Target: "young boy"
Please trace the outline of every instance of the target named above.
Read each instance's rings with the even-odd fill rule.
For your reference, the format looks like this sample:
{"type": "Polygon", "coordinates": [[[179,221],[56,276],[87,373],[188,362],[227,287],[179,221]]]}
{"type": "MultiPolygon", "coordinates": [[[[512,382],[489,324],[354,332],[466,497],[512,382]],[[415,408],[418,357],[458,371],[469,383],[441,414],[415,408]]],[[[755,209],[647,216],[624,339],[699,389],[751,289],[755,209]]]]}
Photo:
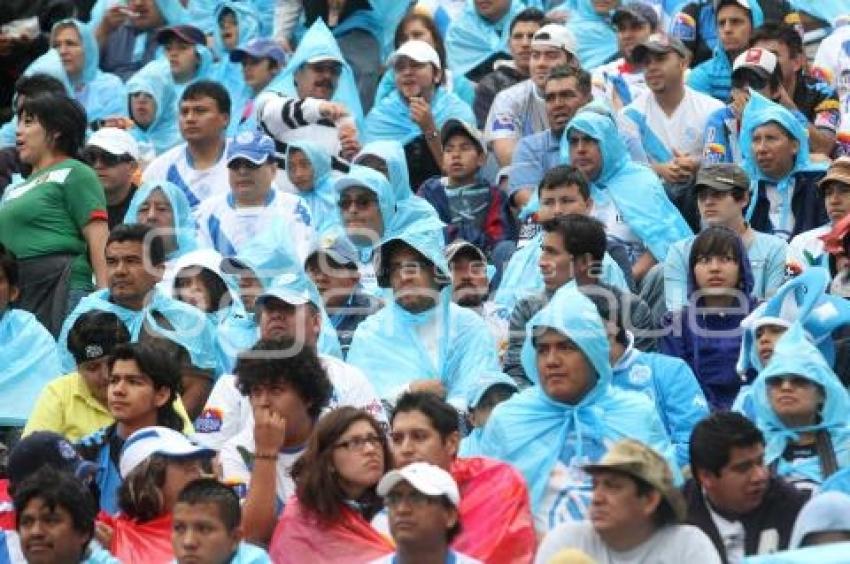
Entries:
{"type": "Polygon", "coordinates": [[[441,135],[443,153],[442,167],[447,177],[434,177],[424,182],[419,189],[418,195],[428,201],[437,211],[442,221],[447,224],[445,231],[447,244],[459,238],[468,241],[484,251],[489,256],[496,244],[504,238],[506,224],[503,214],[503,196],[499,190],[480,179],[478,175],[486,160],[486,149],[480,135],[472,126],[457,119],[450,119],[442,126],[441,135]]]}
{"type": "Polygon", "coordinates": [[[469,407],[470,421],[473,427],[469,435],[461,440],[458,455],[462,457],[476,456],[480,454],[480,442],[486,423],[495,407],[515,394],[518,390],[517,385],[511,377],[501,372],[485,372],[479,378],[477,384],[470,395],[469,407]]]}

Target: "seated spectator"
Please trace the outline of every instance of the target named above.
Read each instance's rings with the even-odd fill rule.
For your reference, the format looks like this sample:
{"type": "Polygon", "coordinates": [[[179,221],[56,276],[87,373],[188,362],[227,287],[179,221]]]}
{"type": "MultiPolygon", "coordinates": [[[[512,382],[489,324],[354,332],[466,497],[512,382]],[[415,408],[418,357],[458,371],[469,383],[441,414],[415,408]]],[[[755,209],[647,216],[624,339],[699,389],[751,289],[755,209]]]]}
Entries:
{"type": "Polygon", "coordinates": [[[610,353],[605,327],[592,302],[575,289],[565,288],[556,294],[552,301],[529,321],[526,327],[526,342],[523,348],[523,367],[534,385],[499,405],[490,416],[482,438],[482,454],[513,464],[523,475],[528,485],[537,533],[542,535],[562,522],[585,519],[591,498],[591,477],[582,470],[582,465],[600,460],[611,442],[627,437],[641,440],[664,454],[678,476],[674,450],[652,402],[640,394],[619,389],[611,385],[610,353]],[[556,443],[563,446],[554,449],[550,446],[556,443]]]}
{"type": "Polygon", "coordinates": [[[484,140],[490,145],[499,165],[504,166],[511,164],[514,151],[519,140],[523,137],[546,130],[549,126],[543,92],[547,76],[555,67],[566,65],[578,67],[576,39],[565,27],[557,24],[547,24],[539,29],[532,40],[529,73],[529,78],[497,94],[491,106],[484,129],[484,140]]]}
{"type": "Polygon", "coordinates": [[[453,93],[445,91],[445,76],[439,56],[432,46],[424,41],[414,40],[406,43],[396,50],[388,63],[393,67],[396,77],[396,90],[378,102],[367,115],[364,124],[364,139],[367,143],[376,140],[397,140],[405,147],[411,187],[415,189],[426,179],[439,173],[442,156],[440,129],[449,119],[453,118],[469,123],[474,122],[474,116],[469,106],[453,93]]]}
{"type": "Polygon", "coordinates": [[[632,439],[624,439],[612,445],[598,463],[583,466],[584,470],[593,477],[592,497],[588,521],[565,523],[546,533],[535,561],[541,564],[551,562],[550,558],[563,548],[579,548],[599,562],[617,562],[623,559],[650,558],[655,562],[698,562],[708,564],[721,564],[721,559],[705,533],[692,525],[682,524],[687,510],[682,495],[674,484],[674,477],[665,459],[650,448],[632,439]]]}
{"type": "Polygon", "coordinates": [[[11,303],[16,301],[19,295],[19,268],[15,256],[0,243],[0,377],[3,392],[0,396],[0,424],[7,426],[22,426],[28,422],[42,388],[63,372],[52,336],[33,314],[23,310],[10,307],[11,303]]]}
{"type": "Polygon", "coordinates": [[[506,222],[502,214],[504,204],[501,191],[482,177],[481,172],[487,158],[487,152],[479,132],[468,123],[455,119],[450,119],[443,124],[439,134],[442,148],[441,167],[447,175],[428,179],[418,188],[417,195],[430,203],[447,226],[444,230],[446,242],[450,243],[457,239],[468,241],[490,255],[505,236],[506,222]]]}
{"type": "Polygon", "coordinates": [[[678,39],[657,34],[635,47],[632,56],[636,63],[645,68],[647,91],[627,105],[619,114],[619,127],[634,161],[646,163],[662,178],[669,193],[678,196],[693,181],[699,166],[703,147],[701,135],[711,114],[723,107],[722,103],[685,85],[684,78],[691,55],[678,39]]]}
{"type": "Polygon", "coordinates": [[[129,116],[132,122],[128,130],[139,144],[141,154],[145,163],[149,163],[156,157],[171,149],[183,141],[178,125],[178,109],[173,85],[162,75],[147,74],[143,76],[136,74],[127,81],[129,116]]]}
{"type": "Polygon", "coordinates": [[[410,182],[404,147],[397,140],[382,140],[368,143],[361,150],[354,159],[353,163],[380,172],[390,184],[397,203],[410,199],[414,194],[410,182]]]}
{"type": "Polygon", "coordinates": [[[403,468],[416,463],[432,464],[451,474],[461,493],[459,513],[463,529],[451,544],[453,549],[486,562],[502,558],[524,561],[532,557],[536,544],[526,485],[517,471],[510,465],[483,457],[457,458],[460,439],[458,411],[431,392],[408,392],[401,396],[392,415],[390,437],[394,468],[403,468]],[[503,492],[500,496],[492,496],[493,491],[503,492]]]}
{"type": "Polygon", "coordinates": [[[245,500],[243,517],[246,540],[266,544],[271,537],[276,519],[295,490],[291,469],[306,447],[321,412],[331,399],[334,388],[312,347],[298,346],[291,338],[280,342],[261,340],[249,352],[262,353],[240,355],[235,371],[239,391],[249,399],[253,414],[253,425],[245,427],[222,446],[220,457],[224,481],[242,483],[240,491],[245,500]]]}
{"type": "Polygon", "coordinates": [[[309,561],[337,561],[366,562],[392,550],[392,544],[369,524],[381,507],[381,500],[376,491],[376,486],[390,463],[386,436],[378,423],[364,411],[345,406],[333,411],[319,421],[310,436],[303,453],[292,468],[295,490],[276,526],[270,546],[270,554],[276,563],[295,563],[309,561]]]}
{"type": "Polygon", "coordinates": [[[475,1],[471,3],[467,2],[465,7],[459,17],[451,22],[445,35],[447,56],[453,72],[463,75],[475,83],[494,69],[495,62],[509,58],[508,47],[510,23],[519,11],[524,7],[523,3],[516,0],[498,0],[494,2],[475,1]]]}
{"type": "Polygon", "coordinates": [[[358,270],[358,253],[344,236],[340,235],[327,243],[323,240],[308,256],[304,266],[307,273],[319,291],[322,299],[322,304],[336,331],[344,359],[347,355],[355,330],[366,318],[379,310],[383,305],[378,299],[364,291],[360,281],[362,276],[358,270]]]}
{"type": "Polygon", "coordinates": [[[693,477],[683,488],[687,506],[687,522],[700,528],[711,540],[724,562],[741,562],[745,556],[771,553],[788,548],[794,521],[808,496],[776,477],[772,477],[764,461],[765,441],[761,432],[744,416],[736,413],[718,412],[697,424],[692,435],[690,445],[690,458],[693,477]]]}
{"type": "Polygon", "coordinates": [[[638,286],[647,272],[656,262],[665,260],[668,248],[674,242],[690,235],[691,231],[679,212],[669,200],[659,179],[644,167],[631,160],[612,117],[591,111],[580,111],[569,123],[565,133],[568,146],[569,159],[588,181],[593,202],[591,215],[604,223],[607,235],[626,245],[632,269],[632,278],[638,286]],[[641,191],[635,191],[633,186],[641,186],[641,191]]]}
{"type": "Polygon", "coordinates": [[[337,176],[333,171],[331,157],[318,145],[309,141],[293,141],[288,144],[286,150],[285,171],[289,181],[295,189],[294,193],[303,199],[313,220],[315,233],[320,236],[339,228],[339,217],[337,211],[337,195],[334,189],[334,181],[337,176]]]}
{"type": "Polygon", "coordinates": [[[803,507],[799,513],[795,522],[791,537],[790,548],[801,548],[850,541],[850,522],[848,518],[850,514],[850,496],[840,492],[829,491],[820,493],[811,498],[803,507]]]}
{"type": "Polygon", "coordinates": [[[831,275],[835,276],[837,266],[825,249],[821,237],[829,233],[836,224],[850,213],[850,156],[839,158],[832,162],[826,174],[818,183],[819,194],[824,202],[829,220],[829,223],[798,234],[789,243],[787,260],[789,268],[794,275],[811,266],[821,266],[829,269],[831,275]]]}
{"type": "Polygon", "coordinates": [[[213,195],[201,203],[197,211],[200,245],[214,249],[225,257],[235,256],[253,239],[261,233],[269,230],[271,222],[279,222],[287,227],[291,246],[287,251],[303,261],[313,243],[314,233],[310,211],[302,199],[294,195],[273,189],[273,183],[277,170],[274,143],[270,137],[258,131],[241,133],[227,146],[226,159],[229,180],[227,193],[213,195]]]}
{"type": "Polygon", "coordinates": [[[604,100],[616,113],[647,90],[643,67],[633,56],[635,47],[647,40],[651,34],[657,33],[659,24],[658,15],[652,7],[642,3],[636,2],[622,5],[617,8],[611,18],[616,30],[620,57],[593,70],[593,99],[604,100]]]}
{"type": "Polygon", "coordinates": [[[242,563],[259,564],[270,564],[271,560],[262,548],[242,541],[241,510],[238,496],[230,487],[212,478],[201,478],[190,482],[180,491],[172,512],[171,541],[176,563],[183,564],[202,562],[213,564],[242,563]]]}
{"type": "Polygon", "coordinates": [[[211,249],[201,249],[184,255],[173,264],[173,278],[162,283],[173,298],[190,305],[203,312],[216,328],[228,317],[237,313],[241,314],[242,309],[235,281],[221,270],[222,256],[211,249]]]}
{"type": "Polygon", "coordinates": [[[118,503],[121,513],[108,523],[113,529],[110,551],[122,562],[138,561],[157,562],[170,561],[174,556],[172,545],[172,513],[181,491],[191,482],[201,477],[203,466],[209,463],[215,452],[195,444],[174,429],[156,426],[150,426],[138,430],[128,437],[121,452],[120,469],[123,481],[118,491],[118,503]]]}
{"type": "Polygon", "coordinates": [[[729,409],[743,382],[734,368],[741,346],[740,322],[756,307],[752,294],[753,280],[750,262],[740,237],[728,227],[717,226],[705,229],[694,239],[689,255],[687,285],[687,304],[677,311],[666,314],[663,324],[666,330],[659,343],[660,352],[685,360],[692,369],[712,409],[729,409]]]}
{"type": "Polygon", "coordinates": [[[753,384],[753,400],[757,424],[766,437],[765,461],[776,475],[782,477],[799,489],[812,490],[834,473],[850,464],[850,430],[842,414],[850,401],[846,390],[820,353],[804,334],[803,326],[799,324],[793,326],[777,340],[774,350],[765,368],[753,384]]]}
{"type": "Polygon", "coordinates": [[[17,118],[16,114],[28,96],[52,93],[58,95],[69,95],[68,89],[62,81],[49,74],[38,72],[20,78],[15,82],[13,106],[9,109],[12,113],[12,119],[3,124],[0,128],[0,147],[7,148],[15,148],[16,144],[17,118]]]}
{"type": "Polygon", "coordinates": [[[242,74],[242,79],[244,83],[243,97],[234,104],[231,119],[231,128],[235,125],[237,132],[254,130],[257,126],[256,117],[256,106],[257,98],[275,78],[280,73],[286,62],[286,54],[280,46],[271,39],[259,37],[249,41],[230,51],[229,60],[232,64],[241,64],[242,74]]]}
{"type": "Polygon", "coordinates": [[[376,262],[379,287],[392,289],[392,302],[360,324],[355,332],[347,360],[368,374],[380,398],[391,403],[405,390],[431,390],[463,408],[472,375],[484,368],[498,369],[498,360],[494,343],[482,319],[475,314],[451,302],[450,275],[443,253],[442,232],[434,228],[442,224],[426,219],[384,237],[376,262]]]}
{"type": "Polygon", "coordinates": [[[147,166],[142,177],[143,182],[170,182],[178,186],[184,193],[194,211],[201,202],[218,195],[226,195],[230,189],[226,163],[226,147],[225,132],[231,114],[230,96],[220,83],[204,80],[188,85],[179,99],[179,124],[181,136],[186,141],[159,155],[147,166]]]}
{"type": "Polygon", "coordinates": [[[206,36],[203,31],[192,25],[183,25],[167,26],[158,30],[156,34],[156,40],[162,51],[162,55],[144,66],[137,74],[144,76],[150,74],[154,74],[164,76],[166,81],[174,85],[175,100],[181,101],[188,85],[199,80],[210,80],[218,82],[224,86],[220,79],[213,74],[214,66],[213,53],[206,47],[206,36]]]}
{"type": "MultiPolygon", "coordinates": [[[[712,51],[712,57],[697,65],[688,75],[687,83],[691,88],[712,96],[722,102],[726,102],[730,95],[732,62],[741,53],[747,49],[753,30],[761,26],[764,21],[764,14],[759,2],[744,0],[719,0],[714,3],[714,14],[709,14],[716,22],[718,40],[712,51]]],[[[685,35],[682,39],[686,41],[692,38],[685,35]]],[[[682,35],[674,31],[673,36],[682,35]]]]}
{"type": "Polygon", "coordinates": [[[173,263],[182,256],[197,249],[198,245],[196,234],[195,222],[189,202],[184,192],[176,185],[166,181],[160,182],[151,181],[141,184],[131,200],[124,218],[124,224],[143,224],[155,230],[162,243],[166,257],[165,272],[171,272],[173,263]]]}
{"type": "Polygon", "coordinates": [[[793,113],[798,111],[806,118],[811,152],[830,155],[835,145],[835,139],[841,120],[841,114],[838,97],[832,86],[806,72],[807,61],[803,46],[803,39],[797,28],[787,24],[767,24],[755,30],[750,40],[750,46],[766,49],[776,55],[783,79],[782,88],[774,100],[793,113]]]}
{"type": "Polygon", "coordinates": [[[827,223],[828,219],[822,198],[817,189],[817,182],[824,177],[826,167],[821,163],[813,163],[809,156],[808,134],[799,121],[786,109],[767,100],[754,92],[744,111],[740,137],[743,157],[743,167],[755,188],[746,217],[754,229],[779,236],[787,240],[800,233],[827,223]]]}
{"type": "MultiPolygon", "coordinates": [[[[750,201],[750,185],[746,173],[735,164],[709,164],[703,166],[697,175],[695,184],[692,189],[695,194],[701,225],[708,227],[726,227],[738,234],[744,244],[753,278],[753,297],[764,300],[771,296],[785,280],[785,258],[788,246],[780,237],[754,230],[743,218],[750,201]]],[[[675,243],[670,248],[663,266],[665,303],[668,311],[675,312],[687,304],[689,295],[687,288],[688,256],[697,236],[692,236],[675,243]]]]}
{"type": "Polygon", "coordinates": [[[628,319],[623,315],[624,311],[616,294],[594,292],[592,287],[586,294],[596,306],[599,314],[605,324],[610,348],[610,362],[613,372],[611,382],[613,386],[626,390],[632,390],[644,394],[654,402],[659,416],[676,450],[676,460],[681,468],[688,465],[688,445],[694,425],[709,414],[708,403],[690,367],[681,359],[653,352],[643,352],[634,346],[637,337],[633,334],[641,328],[627,329],[628,319]]]}
{"type": "MultiPolygon", "coordinates": [[[[76,363],[76,371],[52,380],[43,388],[27,421],[23,433],[24,437],[36,431],[53,431],[74,442],[112,423],[113,419],[108,407],[109,363],[115,348],[130,341],[130,336],[127,329],[114,313],[93,310],[85,313],[76,319],[68,335],[68,348],[76,363]]],[[[21,401],[18,395],[15,401],[21,401]]]]}
{"type": "Polygon", "coordinates": [[[476,118],[476,124],[479,129],[483,129],[491,107],[497,94],[528,78],[530,73],[531,42],[534,35],[544,23],[544,13],[536,8],[526,8],[515,15],[510,22],[509,30],[508,49],[511,56],[510,60],[498,60],[493,64],[494,70],[482,76],[476,83],[473,107],[476,118]]]}
{"type": "Polygon", "coordinates": [[[394,563],[405,564],[429,559],[470,564],[478,564],[482,561],[457,552],[448,546],[461,530],[459,511],[461,502],[457,484],[448,472],[431,464],[420,462],[390,472],[381,479],[376,492],[383,497],[388,510],[389,527],[396,546],[396,551],[382,558],[373,560],[371,564],[394,563]]]}
{"type": "Polygon", "coordinates": [[[97,465],[96,483],[100,492],[100,509],[109,514],[116,514],[119,509],[119,489],[127,473],[119,470],[119,460],[129,437],[138,430],[157,425],[179,431],[184,428],[184,422],[175,407],[179,389],[179,372],[174,362],[164,354],[167,350],[151,344],[136,343],[116,346],[110,358],[107,405],[114,422],[81,439],[76,446],[83,457],[97,465]]]}
{"type": "Polygon", "coordinates": [[[98,287],[105,287],[107,275],[103,249],[108,234],[106,203],[103,191],[92,169],[75,159],[84,142],[86,117],[83,108],[74,100],[56,94],[42,94],[27,97],[18,109],[17,149],[22,161],[32,166],[32,172],[25,181],[5,191],[0,207],[0,242],[18,258],[20,275],[18,306],[35,314],[52,334],[56,335],[64,317],[76,306],[80,299],[94,289],[93,277],[98,287]]]}
{"type": "Polygon", "coordinates": [[[461,439],[458,449],[458,456],[463,457],[477,456],[480,452],[480,445],[485,426],[494,408],[499,404],[513,396],[518,390],[517,386],[513,379],[502,372],[488,371],[480,375],[474,392],[470,396],[467,408],[472,429],[469,434],[461,439]]]}
{"type": "Polygon", "coordinates": [[[94,540],[97,508],[91,492],[72,473],[59,471],[49,466],[44,466],[18,484],[15,490],[14,503],[16,514],[16,530],[20,539],[20,548],[25,562],[33,564],[70,564],[89,563],[116,564],[121,562],[113,557],[94,540]]]}
{"type": "Polygon", "coordinates": [[[140,155],[138,144],[134,138],[124,130],[112,127],[105,127],[98,130],[90,136],[81,154],[81,159],[94,169],[103,188],[106,199],[109,230],[123,221],[131,200],[138,188],[134,181],[138,171],[138,162],[140,155]]]}

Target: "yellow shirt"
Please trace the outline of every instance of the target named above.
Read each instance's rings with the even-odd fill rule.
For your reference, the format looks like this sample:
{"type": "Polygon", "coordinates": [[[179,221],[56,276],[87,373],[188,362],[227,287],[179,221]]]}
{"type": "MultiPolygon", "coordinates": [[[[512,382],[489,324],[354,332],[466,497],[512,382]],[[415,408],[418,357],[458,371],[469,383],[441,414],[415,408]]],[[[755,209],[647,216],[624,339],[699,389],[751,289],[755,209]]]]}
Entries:
{"type": "MultiPolygon", "coordinates": [[[[76,442],[83,437],[111,424],[114,420],[106,407],[94,398],[84,380],[78,373],[74,372],[53,380],[44,388],[35,404],[23,432],[23,436],[38,431],[51,431],[64,435],[70,442],[76,442]]],[[[179,396],[174,403],[175,410],[185,422],[183,433],[191,434],[195,431],[179,396]]]]}

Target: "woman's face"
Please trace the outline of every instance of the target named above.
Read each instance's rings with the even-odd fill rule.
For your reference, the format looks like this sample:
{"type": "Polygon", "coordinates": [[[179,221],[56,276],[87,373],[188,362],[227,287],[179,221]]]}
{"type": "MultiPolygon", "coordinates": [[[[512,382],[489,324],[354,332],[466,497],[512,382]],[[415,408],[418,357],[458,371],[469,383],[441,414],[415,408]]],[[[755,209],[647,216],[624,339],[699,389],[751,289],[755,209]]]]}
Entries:
{"type": "Polygon", "coordinates": [[[431,63],[420,63],[406,56],[400,56],[394,65],[394,70],[396,77],[396,85],[403,97],[408,100],[415,97],[420,97],[430,100],[435,87],[439,82],[440,77],[439,72],[431,63]]]}
{"type": "Polygon", "coordinates": [[[738,260],[730,254],[728,255],[700,256],[694,266],[694,275],[697,288],[708,294],[715,294],[737,288],[740,280],[740,276],[738,260]]]}
{"type": "Polygon", "coordinates": [[[211,313],[217,309],[212,302],[211,296],[197,267],[187,267],[179,272],[175,284],[175,296],[178,300],[193,306],[206,313],[211,313]]]}
{"type": "Polygon", "coordinates": [[[177,500],[179,494],[186,485],[202,476],[201,460],[197,458],[184,460],[178,459],[169,460],[166,469],[166,476],[162,489],[164,512],[169,513],[171,512],[177,500]]]}
{"type": "Polygon", "coordinates": [[[81,38],[79,32],[74,26],[67,25],[60,28],[54,33],[52,38],[51,47],[57,50],[65,72],[72,78],[76,78],[83,70],[85,61],[85,56],[81,38]]]}
{"type": "Polygon", "coordinates": [[[337,441],[333,453],[333,465],[339,478],[341,486],[349,498],[354,499],[359,498],[365,490],[376,485],[384,473],[385,469],[384,453],[380,437],[370,423],[361,420],[354,423],[347,429],[337,441]]]}
{"type": "Polygon", "coordinates": [[[435,40],[429,29],[425,26],[421,20],[417,19],[413,19],[406,23],[403,35],[403,43],[412,40],[419,40],[427,43],[436,48],[435,40]]]}
{"type": "Polygon", "coordinates": [[[219,27],[223,44],[226,50],[230,51],[236,47],[238,43],[239,33],[237,21],[233,12],[227,10],[221,17],[219,21],[219,27]]]}
{"type": "Polygon", "coordinates": [[[107,389],[109,381],[109,357],[105,356],[100,358],[83,362],[77,366],[77,371],[84,380],[92,396],[104,406],[107,406],[107,389]]]}
{"type": "Polygon", "coordinates": [[[814,424],[824,399],[822,389],[815,383],[807,378],[797,375],[790,375],[782,377],[770,378],[767,382],[768,397],[772,408],[779,418],[788,426],[796,427],[814,424]]]}
{"type": "Polygon", "coordinates": [[[35,116],[26,112],[20,112],[16,134],[16,145],[21,161],[34,166],[53,153],[52,147],[52,143],[45,129],[35,116]]]}

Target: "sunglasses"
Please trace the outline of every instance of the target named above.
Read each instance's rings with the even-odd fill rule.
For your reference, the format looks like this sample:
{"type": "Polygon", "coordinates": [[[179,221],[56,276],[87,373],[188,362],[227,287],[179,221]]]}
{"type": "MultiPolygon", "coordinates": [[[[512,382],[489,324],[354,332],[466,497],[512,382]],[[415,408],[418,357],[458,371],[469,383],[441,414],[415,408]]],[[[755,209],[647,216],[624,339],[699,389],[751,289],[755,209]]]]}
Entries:
{"type": "Polygon", "coordinates": [[[104,165],[108,167],[112,167],[122,163],[128,162],[131,160],[129,156],[125,155],[115,155],[99,148],[90,147],[83,150],[81,154],[81,160],[91,166],[95,165],[99,160],[104,165]]]}

